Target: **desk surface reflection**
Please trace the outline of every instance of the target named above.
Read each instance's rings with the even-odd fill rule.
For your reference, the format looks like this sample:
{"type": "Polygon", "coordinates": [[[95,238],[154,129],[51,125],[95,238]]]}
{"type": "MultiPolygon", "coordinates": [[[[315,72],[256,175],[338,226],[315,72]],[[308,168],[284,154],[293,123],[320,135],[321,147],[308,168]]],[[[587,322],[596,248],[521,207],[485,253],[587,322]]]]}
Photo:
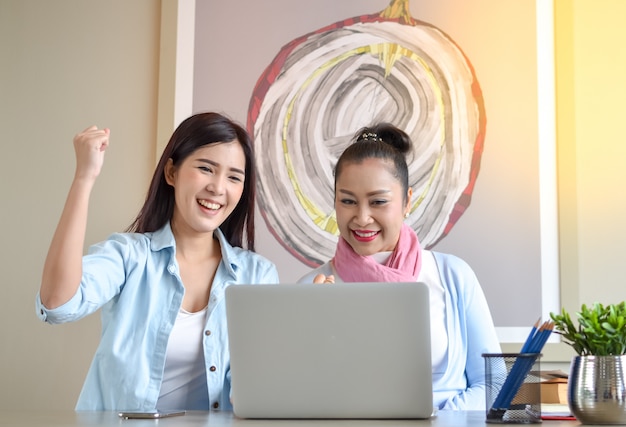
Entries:
{"type": "MultiPolygon", "coordinates": [[[[63,411],[9,411],[4,412],[1,417],[0,425],[4,426],[19,427],[25,426],[68,427],[88,426],[99,427],[137,427],[156,426],[161,427],[174,426],[178,427],[195,426],[228,427],[232,426],[243,427],[314,427],[318,426],[325,427],[375,426],[380,427],[427,426],[438,427],[459,427],[496,426],[485,422],[485,413],[481,411],[441,411],[435,417],[425,420],[319,420],[315,419],[297,420],[289,419],[285,420],[243,419],[238,418],[229,412],[213,412],[191,411],[183,416],[153,420],[127,420],[119,418],[116,412],[75,412],[71,410],[63,411]]],[[[543,421],[551,427],[571,427],[580,425],[579,421],[543,421]]]]}

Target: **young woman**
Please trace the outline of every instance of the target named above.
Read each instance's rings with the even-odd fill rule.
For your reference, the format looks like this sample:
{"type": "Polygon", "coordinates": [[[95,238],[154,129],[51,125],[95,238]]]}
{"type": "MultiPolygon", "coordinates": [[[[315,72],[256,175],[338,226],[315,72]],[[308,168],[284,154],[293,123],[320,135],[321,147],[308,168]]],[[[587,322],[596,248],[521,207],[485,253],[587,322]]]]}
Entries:
{"type": "Polygon", "coordinates": [[[240,283],[277,283],[278,275],[274,265],[254,252],[255,169],[252,143],[246,131],[239,125],[218,113],[201,113],[184,120],[173,134],[154,173],[144,205],[127,232],[114,234],[106,240],[91,247],[88,254],[83,256],[89,197],[101,169],[111,131],[91,126],[75,136],[74,143],[77,161],[75,175],[45,262],[41,287],[36,302],[38,317],[49,323],[62,323],[79,319],[101,309],[102,337],[76,406],[76,410],[136,410],[175,409],[202,410],[215,409],[230,410],[230,369],[224,301],[224,288],[240,283]]]}
{"type": "Polygon", "coordinates": [[[412,191],[408,183],[408,169],[405,156],[412,146],[408,134],[389,124],[383,123],[373,127],[361,129],[355,136],[356,141],[343,152],[335,166],[335,208],[340,236],[333,259],[301,278],[300,283],[367,282],[394,282],[419,281],[428,284],[430,294],[434,405],[440,409],[466,409],[485,410],[485,382],[483,352],[498,353],[500,348],[486,300],[474,273],[467,263],[455,256],[421,249],[415,232],[403,221],[409,214],[412,191]]]}

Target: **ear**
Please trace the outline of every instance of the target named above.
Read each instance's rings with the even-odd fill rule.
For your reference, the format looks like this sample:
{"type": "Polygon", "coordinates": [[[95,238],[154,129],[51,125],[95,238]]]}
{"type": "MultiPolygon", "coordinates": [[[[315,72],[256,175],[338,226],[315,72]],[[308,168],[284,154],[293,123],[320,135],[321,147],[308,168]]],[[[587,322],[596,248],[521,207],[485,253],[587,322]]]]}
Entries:
{"type": "Polygon", "coordinates": [[[169,158],[166,163],[164,170],[164,177],[166,181],[170,186],[174,187],[176,171],[176,169],[171,158],[169,158]]]}
{"type": "Polygon", "coordinates": [[[408,215],[410,212],[412,195],[413,193],[412,187],[409,187],[407,193],[407,201],[405,209],[405,215],[408,215]]]}

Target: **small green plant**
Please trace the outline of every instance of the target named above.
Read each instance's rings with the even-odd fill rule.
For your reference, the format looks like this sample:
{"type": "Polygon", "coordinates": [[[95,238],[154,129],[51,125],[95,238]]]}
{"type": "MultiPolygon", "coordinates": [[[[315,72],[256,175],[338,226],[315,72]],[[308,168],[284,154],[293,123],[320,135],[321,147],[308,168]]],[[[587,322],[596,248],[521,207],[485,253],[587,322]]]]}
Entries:
{"type": "Polygon", "coordinates": [[[560,314],[549,313],[555,325],[555,332],[561,335],[565,343],[569,345],[581,356],[590,355],[602,356],[626,354],[626,301],[618,304],[603,305],[598,302],[589,307],[583,304],[580,311],[576,313],[578,326],[574,325],[570,316],[563,307],[560,314]]]}

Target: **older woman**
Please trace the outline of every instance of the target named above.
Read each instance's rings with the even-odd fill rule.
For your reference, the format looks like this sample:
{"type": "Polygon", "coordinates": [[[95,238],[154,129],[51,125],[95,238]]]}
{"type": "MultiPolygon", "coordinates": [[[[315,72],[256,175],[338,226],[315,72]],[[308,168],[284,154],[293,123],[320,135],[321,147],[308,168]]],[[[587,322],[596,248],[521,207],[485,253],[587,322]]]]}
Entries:
{"type": "Polygon", "coordinates": [[[412,190],[409,186],[406,153],[413,147],[407,133],[389,124],[383,123],[375,126],[361,129],[355,136],[355,141],[342,153],[335,167],[335,208],[340,236],[334,257],[328,262],[301,278],[300,283],[365,282],[398,282],[417,281],[426,283],[430,291],[431,331],[434,404],[440,409],[466,409],[485,410],[485,378],[483,352],[493,353],[501,351],[489,309],[476,276],[468,264],[456,256],[421,249],[416,233],[403,221],[409,214],[412,190]]]}

